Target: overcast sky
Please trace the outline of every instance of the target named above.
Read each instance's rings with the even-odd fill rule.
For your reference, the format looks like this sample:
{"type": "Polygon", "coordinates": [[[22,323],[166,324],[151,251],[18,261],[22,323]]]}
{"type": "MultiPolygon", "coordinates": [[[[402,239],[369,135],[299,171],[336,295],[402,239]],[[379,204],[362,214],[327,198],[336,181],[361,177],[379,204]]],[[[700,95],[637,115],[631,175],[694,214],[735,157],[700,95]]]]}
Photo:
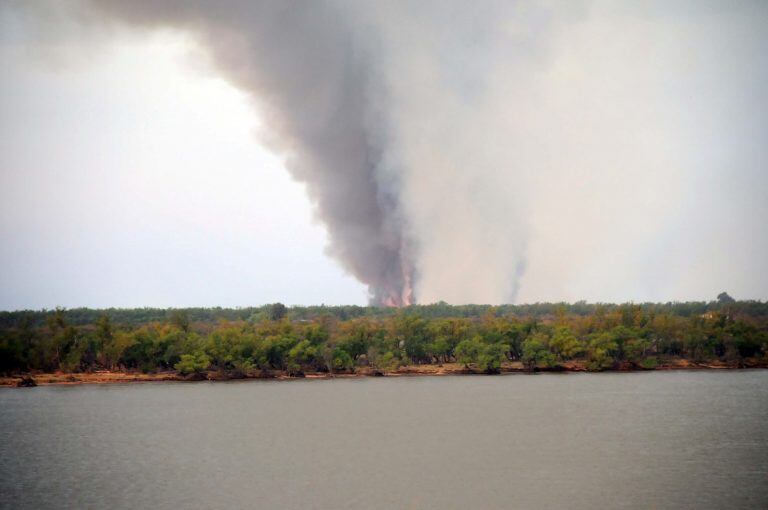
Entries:
{"type": "MultiPolygon", "coordinates": [[[[544,50],[524,52],[534,63],[468,65],[464,71],[494,77],[481,97],[453,109],[455,97],[436,106],[451,118],[433,120],[440,133],[423,135],[435,154],[407,142],[397,146],[398,160],[438,171],[405,174],[401,208],[420,249],[416,257],[417,295],[428,301],[501,302],[509,289],[494,289],[494,281],[518,273],[516,301],[562,300],[621,301],[712,299],[724,289],[737,298],[768,299],[768,7],[749,1],[736,8],[714,2],[694,11],[684,2],[646,12],[589,9],[576,20],[557,18],[544,50]],[[497,150],[477,150],[485,126],[505,134],[497,150]],[[470,182],[434,154],[453,161],[475,165],[470,182]],[[507,244],[492,239],[513,232],[527,242],[507,244]],[[507,205],[517,189],[526,191],[513,208],[507,205]],[[516,79],[513,73],[522,70],[536,78],[516,79]],[[434,201],[422,199],[436,189],[434,201]]],[[[204,43],[182,29],[84,31],[73,29],[42,33],[32,14],[8,1],[0,9],[0,309],[68,307],[201,306],[246,306],[278,301],[290,304],[366,304],[369,290],[328,252],[329,239],[303,184],[292,179],[281,154],[266,147],[271,128],[249,94],[204,59],[204,43]]],[[[418,128],[409,116],[427,113],[424,99],[441,98],[431,81],[423,94],[400,100],[399,82],[392,86],[392,122],[409,142],[418,128]]],[[[390,48],[383,73],[405,72],[432,55],[414,42],[390,48]]],[[[393,25],[406,42],[412,37],[389,12],[381,14],[383,47],[393,25]]],[[[462,94],[471,96],[472,83],[462,81],[462,94]]],[[[45,23],[76,23],[65,17],[45,23]]]]}
{"type": "Polygon", "coordinates": [[[190,42],[178,33],[160,33],[153,37],[118,38],[98,50],[70,47],[67,51],[86,51],[89,58],[74,63],[57,61],[67,56],[31,54],[24,45],[8,41],[8,18],[4,18],[0,94],[1,127],[0,175],[0,309],[66,306],[243,306],[279,301],[290,303],[365,304],[366,290],[323,253],[326,242],[324,228],[312,220],[311,208],[302,185],[292,180],[282,167],[282,160],[263,148],[253,134],[262,127],[241,93],[222,80],[197,71],[189,53],[190,42]]]}

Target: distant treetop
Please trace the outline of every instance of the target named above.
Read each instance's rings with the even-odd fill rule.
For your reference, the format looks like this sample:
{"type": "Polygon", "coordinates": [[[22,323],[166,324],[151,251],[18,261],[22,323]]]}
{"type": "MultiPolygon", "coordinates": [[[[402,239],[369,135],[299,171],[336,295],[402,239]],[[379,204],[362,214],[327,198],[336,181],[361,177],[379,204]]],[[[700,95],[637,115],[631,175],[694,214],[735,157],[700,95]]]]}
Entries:
{"type": "Polygon", "coordinates": [[[660,303],[589,303],[582,301],[571,303],[548,303],[492,305],[450,305],[444,302],[396,308],[350,305],[330,306],[323,305],[307,306],[287,306],[278,302],[257,307],[225,308],[218,307],[168,308],[99,309],[81,308],[47,310],[0,311],[0,328],[15,327],[25,324],[32,326],[42,326],[52,316],[65,317],[68,324],[75,325],[95,324],[100,316],[106,315],[116,324],[136,326],[153,322],[171,322],[185,330],[193,323],[206,323],[215,324],[222,320],[256,323],[265,320],[278,320],[286,318],[292,321],[313,320],[324,317],[333,317],[340,320],[346,320],[363,317],[382,318],[404,315],[411,315],[426,318],[481,318],[489,315],[499,317],[512,316],[538,318],[569,314],[583,316],[620,310],[640,309],[649,313],[669,313],[683,317],[698,316],[728,307],[730,313],[758,317],[768,316],[768,302],[752,300],[737,301],[723,291],[715,301],[674,302],[660,303]]]}
{"type": "Polygon", "coordinates": [[[722,293],[718,294],[717,299],[718,303],[723,304],[731,304],[736,302],[736,300],[730,296],[727,292],[720,292],[722,293]]]}

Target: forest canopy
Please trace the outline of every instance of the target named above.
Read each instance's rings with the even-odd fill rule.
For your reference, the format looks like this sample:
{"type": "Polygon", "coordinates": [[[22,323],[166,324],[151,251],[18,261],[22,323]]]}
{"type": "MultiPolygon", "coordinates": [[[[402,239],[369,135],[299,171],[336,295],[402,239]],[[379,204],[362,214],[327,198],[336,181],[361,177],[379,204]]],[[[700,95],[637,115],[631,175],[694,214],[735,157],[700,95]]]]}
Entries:
{"type": "Polygon", "coordinates": [[[391,371],[406,365],[457,363],[490,373],[498,372],[503,363],[517,362],[530,369],[553,367],[578,359],[594,370],[610,369],[622,364],[650,369],[671,356],[699,362],[717,360],[738,366],[750,359],[765,360],[768,349],[768,303],[759,301],[736,301],[723,292],[716,301],[635,304],[541,303],[526,305],[469,305],[453,306],[443,303],[395,308],[348,306],[286,306],[279,303],[250,308],[118,309],[70,309],[0,312],[0,371],[6,374],[41,371],[85,372],[99,370],[175,371],[189,375],[213,369],[241,375],[278,370],[290,375],[308,372],[351,372],[364,366],[369,370],[391,371]]]}

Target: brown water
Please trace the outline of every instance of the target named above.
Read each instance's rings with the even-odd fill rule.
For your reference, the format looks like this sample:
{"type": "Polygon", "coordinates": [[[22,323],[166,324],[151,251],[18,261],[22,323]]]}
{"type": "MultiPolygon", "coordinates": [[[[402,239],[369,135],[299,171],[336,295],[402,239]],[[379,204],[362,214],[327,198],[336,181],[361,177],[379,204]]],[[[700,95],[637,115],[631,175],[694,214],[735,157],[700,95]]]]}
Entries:
{"type": "Polygon", "coordinates": [[[768,508],[768,370],[684,372],[342,379],[303,381],[250,381],[227,383],[159,383],[0,390],[0,507],[17,509],[76,508],[418,508],[768,508]]]}

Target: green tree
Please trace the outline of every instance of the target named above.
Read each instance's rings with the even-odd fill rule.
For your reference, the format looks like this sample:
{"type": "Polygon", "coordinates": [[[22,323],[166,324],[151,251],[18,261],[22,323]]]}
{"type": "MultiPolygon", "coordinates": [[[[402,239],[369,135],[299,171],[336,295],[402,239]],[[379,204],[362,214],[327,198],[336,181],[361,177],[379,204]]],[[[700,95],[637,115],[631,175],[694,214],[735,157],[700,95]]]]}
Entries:
{"type": "Polygon", "coordinates": [[[285,368],[287,354],[290,350],[297,342],[291,335],[272,335],[265,338],[261,344],[264,356],[269,366],[276,369],[281,369],[285,368]]]}
{"type": "Polygon", "coordinates": [[[157,368],[157,360],[159,353],[156,342],[158,335],[157,327],[153,326],[145,326],[133,332],[131,336],[133,340],[123,351],[120,361],[123,365],[129,368],[139,368],[143,371],[149,371],[157,368]]]}
{"type": "Polygon", "coordinates": [[[386,351],[381,355],[376,358],[374,362],[374,366],[379,369],[389,372],[393,372],[397,370],[402,364],[402,360],[395,355],[392,351],[386,351]]]}
{"type": "Polygon", "coordinates": [[[210,359],[204,352],[198,352],[190,354],[183,354],[180,361],[173,367],[184,375],[195,373],[202,373],[210,366],[210,359]]]}
{"type": "Polygon", "coordinates": [[[190,321],[189,316],[186,310],[174,310],[171,314],[170,319],[170,323],[185,332],[189,332],[190,325],[190,321]]]}
{"type": "Polygon", "coordinates": [[[398,318],[395,322],[395,335],[403,345],[406,355],[415,363],[430,362],[430,357],[427,352],[427,347],[432,341],[432,337],[431,332],[427,326],[426,320],[415,315],[406,315],[398,318]]]}
{"type": "Polygon", "coordinates": [[[548,349],[545,343],[545,337],[540,334],[535,334],[524,341],[522,347],[522,363],[531,371],[538,367],[550,367],[555,365],[556,361],[554,354],[548,349]]]}
{"type": "Polygon", "coordinates": [[[470,364],[473,364],[477,362],[483,344],[478,337],[473,337],[475,338],[461,341],[455,348],[454,352],[457,362],[464,364],[465,368],[468,368],[470,364]]]}
{"type": "Polygon", "coordinates": [[[107,313],[100,315],[96,322],[96,330],[95,335],[97,340],[98,362],[104,367],[108,367],[108,363],[105,357],[105,350],[114,340],[114,329],[109,315],[107,313]]]}
{"type": "Polygon", "coordinates": [[[295,345],[288,353],[287,363],[289,372],[296,373],[302,372],[306,369],[311,368],[316,368],[317,362],[318,362],[317,349],[309,340],[303,340],[295,345]]]}
{"type": "Polygon", "coordinates": [[[567,360],[572,358],[579,354],[582,350],[582,346],[571,330],[566,326],[559,326],[555,328],[555,332],[549,341],[550,348],[557,357],[562,360],[567,360]]]}
{"type": "Polygon", "coordinates": [[[589,359],[588,368],[591,370],[601,370],[612,367],[615,362],[614,356],[618,350],[618,346],[613,335],[609,332],[605,332],[594,337],[589,344],[589,359]]]}
{"type": "Polygon", "coordinates": [[[351,356],[344,350],[340,348],[327,348],[325,357],[326,363],[330,372],[341,372],[353,369],[354,362],[351,356]]]}
{"type": "Polygon", "coordinates": [[[281,320],[285,317],[287,313],[287,309],[285,305],[279,302],[269,305],[268,310],[268,315],[269,319],[273,321],[277,321],[281,320]]]}
{"type": "Polygon", "coordinates": [[[507,345],[497,343],[484,345],[479,350],[477,360],[478,368],[489,374],[500,373],[501,363],[507,358],[505,353],[509,351],[509,346],[507,345]]]}
{"type": "Polygon", "coordinates": [[[255,367],[254,363],[249,359],[236,359],[232,364],[233,369],[231,373],[235,376],[245,377],[254,371],[255,367]]]}
{"type": "Polygon", "coordinates": [[[634,363],[640,363],[650,355],[651,343],[649,340],[641,338],[633,338],[626,341],[624,346],[626,359],[634,363]]]}
{"type": "Polygon", "coordinates": [[[732,304],[736,302],[734,298],[733,298],[726,292],[722,292],[717,296],[717,300],[719,304],[724,305],[732,304]]]}
{"type": "Polygon", "coordinates": [[[450,353],[451,349],[450,344],[447,338],[443,336],[439,336],[431,343],[427,345],[427,351],[430,356],[434,357],[438,364],[442,364],[450,353]]]}

